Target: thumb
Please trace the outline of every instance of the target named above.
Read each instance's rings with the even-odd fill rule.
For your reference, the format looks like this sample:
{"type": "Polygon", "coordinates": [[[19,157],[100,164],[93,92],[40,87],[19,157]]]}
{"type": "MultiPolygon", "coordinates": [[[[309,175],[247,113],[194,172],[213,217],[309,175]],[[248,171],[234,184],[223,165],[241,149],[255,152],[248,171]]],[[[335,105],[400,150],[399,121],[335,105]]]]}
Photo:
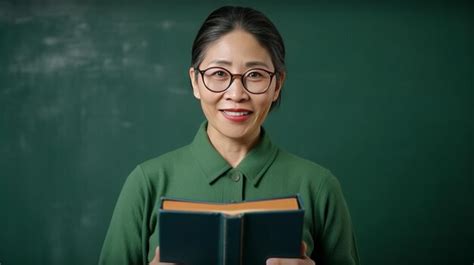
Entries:
{"type": "Polygon", "coordinates": [[[160,253],[159,248],[158,246],[155,250],[155,255],[153,259],[150,263],[149,265],[159,265],[160,261],[160,253]]]}
{"type": "Polygon", "coordinates": [[[302,240],[301,249],[301,254],[302,256],[306,256],[307,246],[305,242],[303,241],[302,240]]]}

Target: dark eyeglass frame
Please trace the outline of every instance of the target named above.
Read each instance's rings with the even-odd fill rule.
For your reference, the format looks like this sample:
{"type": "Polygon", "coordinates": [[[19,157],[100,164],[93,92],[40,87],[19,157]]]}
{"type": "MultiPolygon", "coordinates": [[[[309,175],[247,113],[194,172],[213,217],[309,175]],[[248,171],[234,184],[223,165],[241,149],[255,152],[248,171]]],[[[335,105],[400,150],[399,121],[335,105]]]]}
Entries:
{"type": "Polygon", "coordinates": [[[198,68],[194,69],[199,72],[201,75],[202,80],[205,87],[210,91],[215,93],[219,93],[224,92],[231,86],[235,79],[235,78],[240,77],[241,82],[243,86],[246,91],[252,94],[262,94],[266,92],[267,92],[271,85],[273,80],[273,78],[276,74],[276,72],[272,72],[265,69],[259,68],[252,68],[248,70],[241,74],[234,74],[225,68],[221,67],[209,67],[209,68],[202,70],[198,68]],[[231,79],[230,83],[229,84],[224,90],[218,91],[213,90],[209,88],[204,80],[204,73],[209,70],[211,70],[212,69],[218,69],[222,70],[226,72],[230,75],[231,79]],[[244,81],[244,77],[245,77],[247,73],[257,70],[263,71],[269,74],[270,76],[270,81],[268,86],[264,91],[256,93],[248,90],[244,81]]]}

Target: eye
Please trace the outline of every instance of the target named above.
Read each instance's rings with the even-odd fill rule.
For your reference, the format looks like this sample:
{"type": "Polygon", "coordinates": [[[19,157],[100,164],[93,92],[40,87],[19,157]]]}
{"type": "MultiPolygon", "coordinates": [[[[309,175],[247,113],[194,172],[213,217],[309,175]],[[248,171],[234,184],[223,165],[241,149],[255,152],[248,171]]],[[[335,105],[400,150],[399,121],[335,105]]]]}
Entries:
{"type": "Polygon", "coordinates": [[[210,69],[206,71],[205,75],[209,77],[210,78],[221,80],[225,80],[226,79],[230,76],[228,72],[222,69],[218,69],[218,68],[216,69],[210,69]]]}
{"type": "Polygon", "coordinates": [[[246,75],[246,79],[250,81],[259,81],[269,78],[268,73],[262,70],[250,70],[246,75]]]}
{"type": "Polygon", "coordinates": [[[212,74],[216,76],[223,77],[227,75],[228,74],[224,71],[220,70],[217,71],[212,74]]]}
{"type": "Polygon", "coordinates": [[[248,76],[248,77],[253,78],[259,78],[263,76],[262,73],[261,73],[257,71],[253,71],[249,73],[248,76]]]}

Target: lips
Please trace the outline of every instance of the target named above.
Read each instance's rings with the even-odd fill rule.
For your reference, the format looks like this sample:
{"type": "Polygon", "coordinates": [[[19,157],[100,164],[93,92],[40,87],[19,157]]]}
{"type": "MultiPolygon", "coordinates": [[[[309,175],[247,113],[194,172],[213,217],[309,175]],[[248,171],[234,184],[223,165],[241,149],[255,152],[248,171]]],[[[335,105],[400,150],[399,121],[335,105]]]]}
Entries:
{"type": "Polygon", "coordinates": [[[248,115],[251,113],[249,112],[239,112],[227,111],[223,111],[226,115],[238,117],[239,116],[243,116],[248,115]]]}
{"type": "Polygon", "coordinates": [[[223,113],[224,117],[232,121],[237,122],[242,122],[248,119],[249,117],[253,112],[249,110],[245,109],[221,109],[223,110],[219,110],[223,113]]]}

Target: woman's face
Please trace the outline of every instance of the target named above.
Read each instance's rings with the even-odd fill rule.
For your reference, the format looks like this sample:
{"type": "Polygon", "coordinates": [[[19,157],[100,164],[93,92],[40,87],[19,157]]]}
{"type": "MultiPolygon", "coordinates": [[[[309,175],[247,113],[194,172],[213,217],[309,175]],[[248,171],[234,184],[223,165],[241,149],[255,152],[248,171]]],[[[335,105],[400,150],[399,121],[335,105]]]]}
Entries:
{"type": "MultiPolygon", "coordinates": [[[[239,76],[234,80],[229,88],[223,92],[216,93],[208,90],[205,86],[200,73],[195,80],[195,71],[192,67],[189,72],[193,88],[193,92],[195,97],[200,100],[203,111],[208,121],[208,134],[211,139],[229,139],[236,140],[240,142],[254,141],[260,132],[260,127],[264,121],[269,111],[272,102],[278,98],[282,81],[277,82],[275,75],[269,88],[264,94],[252,94],[245,90],[239,76]]],[[[241,30],[234,30],[215,41],[208,46],[205,52],[205,56],[199,68],[201,71],[213,67],[222,67],[234,74],[242,74],[250,69],[259,68],[267,70],[271,72],[275,71],[270,55],[265,48],[261,46],[255,38],[250,34],[241,30]]]]}

